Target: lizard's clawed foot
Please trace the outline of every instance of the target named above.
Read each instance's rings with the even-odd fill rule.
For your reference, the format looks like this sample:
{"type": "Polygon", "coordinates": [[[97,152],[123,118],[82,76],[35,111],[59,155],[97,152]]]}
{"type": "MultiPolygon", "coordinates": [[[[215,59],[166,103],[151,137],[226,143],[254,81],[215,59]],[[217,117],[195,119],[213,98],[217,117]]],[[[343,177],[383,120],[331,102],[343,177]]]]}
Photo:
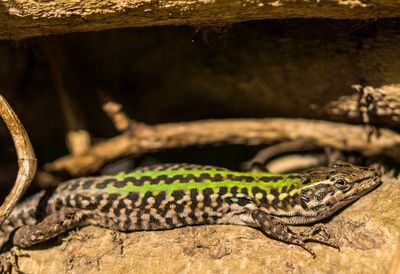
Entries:
{"type": "Polygon", "coordinates": [[[272,238],[288,243],[293,244],[300,246],[311,254],[315,259],[316,255],[315,252],[310,248],[306,246],[306,242],[315,242],[323,244],[339,249],[339,247],[336,240],[331,238],[330,232],[328,230],[324,225],[318,224],[308,229],[301,232],[297,233],[291,230],[287,225],[282,223],[274,217],[269,215],[261,210],[254,210],[250,212],[250,214],[256,224],[258,224],[261,231],[272,238]]]}
{"type": "Polygon", "coordinates": [[[323,225],[321,224],[317,224],[309,229],[301,232],[298,234],[299,238],[296,244],[302,247],[306,250],[315,258],[316,256],[314,252],[309,248],[305,246],[305,242],[316,242],[330,246],[339,250],[341,249],[337,243],[337,240],[331,238],[331,234],[328,229],[323,225]]]}
{"type": "Polygon", "coordinates": [[[14,271],[17,273],[23,274],[18,265],[18,257],[21,256],[27,256],[26,254],[22,253],[18,247],[13,247],[11,250],[4,252],[0,255],[0,273],[9,274],[10,274],[14,271]]]}

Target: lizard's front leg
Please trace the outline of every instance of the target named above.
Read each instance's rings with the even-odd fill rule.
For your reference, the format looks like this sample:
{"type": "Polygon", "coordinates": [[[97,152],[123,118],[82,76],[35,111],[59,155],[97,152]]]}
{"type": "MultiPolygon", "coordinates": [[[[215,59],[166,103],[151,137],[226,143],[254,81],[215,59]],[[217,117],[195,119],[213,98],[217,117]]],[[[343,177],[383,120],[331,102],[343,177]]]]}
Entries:
{"type": "Polygon", "coordinates": [[[16,258],[19,255],[12,250],[11,249],[12,246],[16,246],[26,248],[53,238],[69,230],[79,226],[83,223],[87,216],[78,209],[65,209],[48,216],[36,225],[24,225],[11,232],[8,239],[2,248],[2,254],[0,254],[0,273],[11,273],[11,269],[15,270],[19,273],[21,273],[16,262],[16,258]]]}
{"type": "Polygon", "coordinates": [[[81,225],[87,216],[80,210],[76,209],[68,209],[68,208],[52,214],[43,219],[42,221],[37,224],[33,225],[25,225],[18,228],[15,232],[11,234],[9,240],[8,238],[8,243],[19,247],[26,248],[53,238],[65,232],[81,225]]]}
{"type": "Polygon", "coordinates": [[[330,246],[335,248],[339,248],[337,244],[331,239],[328,231],[323,225],[319,224],[309,229],[302,232],[298,233],[293,232],[288,226],[282,223],[275,217],[271,216],[264,212],[258,209],[250,211],[250,214],[253,220],[260,230],[268,236],[275,239],[283,241],[288,243],[295,244],[300,246],[306,250],[307,250],[315,259],[316,255],[313,250],[305,245],[306,242],[316,242],[330,246]]]}

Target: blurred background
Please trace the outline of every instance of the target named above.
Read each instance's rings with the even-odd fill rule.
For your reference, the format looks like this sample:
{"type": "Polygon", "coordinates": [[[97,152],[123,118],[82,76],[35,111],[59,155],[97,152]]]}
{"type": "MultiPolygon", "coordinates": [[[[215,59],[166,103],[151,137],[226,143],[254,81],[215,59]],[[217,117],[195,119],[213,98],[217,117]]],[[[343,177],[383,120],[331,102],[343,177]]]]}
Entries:
{"type": "MultiPolygon", "coordinates": [[[[83,129],[89,131],[92,144],[118,134],[102,109],[103,100],[111,99],[122,104],[125,112],[133,119],[149,124],[215,118],[273,117],[309,118],[362,123],[361,117],[327,110],[327,105],[344,96],[353,96],[358,93],[351,85],[369,85],[375,87],[398,84],[400,72],[400,22],[394,19],[366,20],[292,19],[288,20],[267,20],[239,23],[192,27],[186,26],[167,26],[112,30],[35,38],[19,41],[0,41],[0,92],[9,102],[22,121],[31,139],[38,159],[39,167],[69,153],[64,139],[68,131],[83,129]]],[[[189,148],[150,154],[135,160],[129,158],[126,167],[130,167],[142,162],[192,162],[217,165],[238,169],[241,162],[250,158],[262,147],[228,146],[229,147],[189,148]]],[[[14,180],[17,169],[14,147],[4,124],[0,129],[0,184],[8,188],[14,180]]],[[[372,124],[398,129],[398,122],[388,116],[371,117],[372,124]]]]}

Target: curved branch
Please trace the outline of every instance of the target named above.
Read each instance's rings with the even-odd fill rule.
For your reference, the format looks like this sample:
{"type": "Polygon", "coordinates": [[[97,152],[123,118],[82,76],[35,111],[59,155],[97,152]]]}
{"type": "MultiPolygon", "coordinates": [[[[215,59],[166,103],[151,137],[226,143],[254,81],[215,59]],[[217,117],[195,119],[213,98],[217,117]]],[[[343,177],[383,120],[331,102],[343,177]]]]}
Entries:
{"type": "Polygon", "coordinates": [[[36,171],[36,167],[37,161],[31,144],[28,136],[22,124],[15,113],[5,99],[0,94],[0,115],[4,121],[12,137],[16,149],[18,160],[19,169],[15,183],[9,194],[0,208],[0,224],[4,222],[10,214],[15,206],[30,184],[36,171]]]}
{"type": "Polygon", "coordinates": [[[190,122],[162,124],[153,126],[138,124],[133,134],[122,134],[92,146],[84,155],[68,155],[46,165],[46,170],[52,172],[66,171],[75,177],[97,171],[105,164],[119,158],[129,155],[139,156],[145,153],[165,149],[178,148],[196,145],[204,145],[221,143],[254,145],[259,144],[271,144],[284,141],[307,140],[320,147],[330,147],[341,150],[358,151],[367,156],[384,155],[392,158],[396,161],[400,162],[400,135],[390,130],[380,129],[380,137],[368,140],[368,129],[363,126],[315,120],[273,118],[269,119],[242,119],[208,120],[190,122]]]}

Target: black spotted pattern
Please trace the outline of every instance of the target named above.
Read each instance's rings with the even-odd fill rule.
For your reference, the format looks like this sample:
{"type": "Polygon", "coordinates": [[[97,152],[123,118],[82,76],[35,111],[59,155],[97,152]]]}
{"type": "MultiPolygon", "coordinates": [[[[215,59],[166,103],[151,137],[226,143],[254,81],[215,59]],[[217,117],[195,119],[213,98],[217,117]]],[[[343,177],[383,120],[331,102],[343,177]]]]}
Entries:
{"type": "Polygon", "coordinates": [[[190,207],[193,213],[197,208],[198,203],[197,198],[198,194],[199,194],[197,189],[191,189],[190,192],[190,198],[191,202],[190,207]]]}
{"type": "Polygon", "coordinates": [[[102,207],[101,207],[100,211],[104,213],[108,213],[112,207],[114,200],[118,198],[120,196],[117,194],[110,194],[107,196],[105,196],[107,200],[107,203],[102,207]]]}
{"type": "Polygon", "coordinates": [[[82,188],[86,190],[92,188],[93,184],[95,183],[95,179],[87,179],[83,182],[82,187],[82,188]]]}
{"type": "Polygon", "coordinates": [[[210,196],[214,193],[212,189],[210,188],[206,188],[202,191],[203,193],[204,200],[203,198],[204,207],[205,206],[211,206],[211,200],[210,196]]]}

